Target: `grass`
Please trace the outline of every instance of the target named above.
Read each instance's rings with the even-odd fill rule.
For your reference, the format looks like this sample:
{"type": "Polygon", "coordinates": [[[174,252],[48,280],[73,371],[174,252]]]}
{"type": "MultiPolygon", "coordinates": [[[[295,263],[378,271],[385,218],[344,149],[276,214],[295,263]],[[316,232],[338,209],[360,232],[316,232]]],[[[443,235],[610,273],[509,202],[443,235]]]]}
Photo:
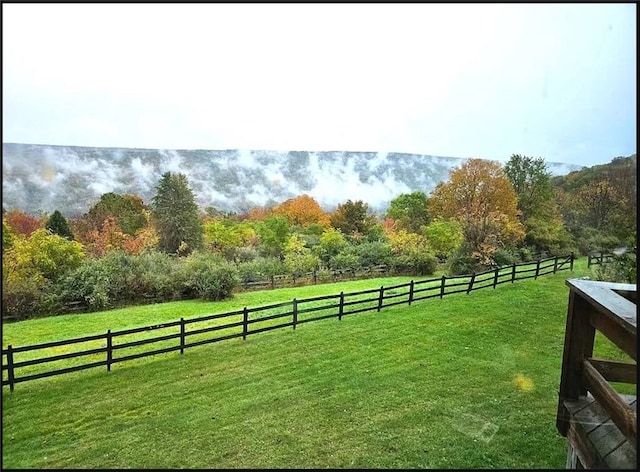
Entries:
{"type": "MultiPolygon", "coordinates": [[[[566,440],[554,429],[568,295],[565,279],[589,274],[585,260],[578,260],[573,270],[482,290],[383,309],[380,313],[372,312],[300,325],[296,330],[282,329],[186,350],[184,354],[169,353],[115,365],[111,372],[95,369],[17,384],[14,393],[3,387],[3,468],[526,468],[565,468],[566,440]]],[[[238,294],[234,300],[215,303],[189,301],[12,323],[3,327],[3,344],[23,345],[105,332],[107,328],[121,329],[300,298],[406,283],[410,278],[392,278],[238,294]]],[[[625,359],[617,348],[600,336],[596,340],[596,356],[625,359]]]]}

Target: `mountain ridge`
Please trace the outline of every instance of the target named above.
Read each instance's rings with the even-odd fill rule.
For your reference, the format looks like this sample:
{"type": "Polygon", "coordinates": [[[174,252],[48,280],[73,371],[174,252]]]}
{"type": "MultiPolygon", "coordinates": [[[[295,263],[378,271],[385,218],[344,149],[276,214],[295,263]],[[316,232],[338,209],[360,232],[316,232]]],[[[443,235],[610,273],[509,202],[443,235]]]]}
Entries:
{"type": "MultiPolygon", "coordinates": [[[[86,212],[107,192],[138,195],[148,204],[155,193],[155,188],[162,174],[168,171],[185,173],[200,207],[213,206],[219,210],[241,212],[256,206],[273,205],[303,194],[312,196],[328,212],[348,199],[361,200],[377,212],[385,211],[390,201],[401,194],[419,190],[429,194],[438,183],[448,179],[450,171],[466,162],[468,158],[389,152],[326,151],[285,151],[230,149],[225,150],[129,148],[3,143],[3,209],[16,208],[32,214],[57,210],[68,216],[78,216],[86,212]]],[[[554,162],[545,162],[551,175],[565,175],[584,166],[554,162]]]]}

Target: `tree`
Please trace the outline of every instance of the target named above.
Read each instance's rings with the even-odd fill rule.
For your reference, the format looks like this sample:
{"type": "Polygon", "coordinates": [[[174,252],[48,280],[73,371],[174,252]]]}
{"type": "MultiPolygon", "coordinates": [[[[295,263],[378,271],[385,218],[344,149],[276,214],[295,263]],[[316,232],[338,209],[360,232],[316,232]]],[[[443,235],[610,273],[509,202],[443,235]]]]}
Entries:
{"type": "Polygon", "coordinates": [[[302,227],[306,227],[314,223],[325,227],[329,227],[329,217],[322,209],[315,199],[305,194],[288,200],[287,200],[273,209],[273,214],[285,217],[291,226],[298,225],[302,227]]]}
{"type": "Polygon", "coordinates": [[[40,229],[33,232],[29,239],[19,238],[14,242],[14,247],[10,250],[13,263],[9,265],[8,279],[27,277],[37,279],[47,279],[53,282],[66,272],[79,266],[85,256],[81,244],[75,241],[70,241],[45,229],[40,229]]]}
{"type": "Polygon", "coordinates": [[[152,214],[159,238],[158,247],[163,252],[182,255],[187,255],[195,250],[204,248],[203,226],[193,192],[189,187],[187,178],[184,174],[178,173],[165,172],[156,188],[157,192],[152,201],[152,214]]]}
{"type": "Polygon", "coordinates": [[[370,228],[376,224],[376,217],[370,213],[369,206],[360,200],[354,202],[349,199],[344,203],[339,205],[335,212],[331,215],[330,220],[331,224],[334,228],[340,230],[343,234],[353,238],[357,238],[367,233],[370,228]]]}
{"type": "Polygon", "coordinates": [[[433,217],[446,219],[451,218],[460,222],[468,250],[478,261],[491,261],[491,255],[500,244],[513,245],[524,239],[524,229],[518,218],[517,197],[509,179],[499,164],[492,161],[479,159],[470,159],[458,169],[451,171],[449,181],[439,183],[430,196],[430,210],[433,217]]]}
{"type": "Polygon", "coordinates": [[[282,260],[285,247],[290,234],[290,230],[288,222],[284,217],[278,216],[269,216],[262,222],[256,223],[256,231],[260,240],[260,244],[263,255],[268,256],[276,257],[282,260]]]}
{"type": "Polygon", "coordinates": [[[423,233],[427,240],[429,248],[441,259],[446,259],[456,250],[461,246],[464,241],[464,237],[461,224],[457,221],[452,219],[446,220],[441,219],[433,222],[423,229],[423,233]]]}
{"type": "Polygon", "coordinates": [[[17,209],[12,209],[5,214],[4,217],[8,225],[9,225],[16,235],[22,235],[28,238],[36,230],[43,228],[41,221],[34,217],[17,209]]]}
{"type": "Polygon", "coordinates": [[[516,194],[518,201],[517,205],[518,209],[521,213],[521,221],[524,223],[529,217],[534,216],[540,217],[544,204],[553,199],[553,194],[551,184],[551,173],[547,171],[547,166],[543,158],[535,158],[513,154],[504,167],[504,172],[511,182],[516,194]]]}
{"type": "Polygon", "coordinates": [[[520,217],[525,229],[525,240],[527,244],[541,250],[557,253],[570,241],[570,237],[566,231],[560,213],[558,205],[555,199],[551,183],[551,176],[542,157],[536,159],[514,153],[505,165],[504,169],[514,188],[518,199],[518,209],[521,213],[520,217]]]}
{"type": "Polygon", "coordinates": [[[333,228],[330,228],[324,232],[320,238],[320,243],[316,250],[316,252],[324,263],[328,264],[330,259],[340,253],[348,244],[341,232],[333,228]]]}
{"type": "Polygon", "coordinates": [[[97,229],[102,226],[103,222],[109,216],[115,216],[119,226],[125,234],[132,236],[138,231],[147,226],[148,222],[147,208],[140,197],[133,195],[122,195],[111,192],[102,195],[98,203],[93,206],[85,216],[86,221],[91,229],[97,229]]]}
{"type": "Polygon", "coordinates": [[[15,235],[11,227],[7,223],[3,216],[2,227],[2,248],[3,252],[8,249],[12,248],[15,237],[15,235]]]}
{"type": "Polygon", "coordinates": [[[406,194],[402,194],[392,200],[385,216],[391,218],[397,222],[399,227],[414,233],[419,233],[422,227],[428,225],[430,221],[428,206],[428,197],[424,192],[418,191],[406,194]]]}
{"type": "Polygon", "coordinates": [[[53,214],[50,216],[45,225],[45,228],[49,230],[52,234],[56,234],[70,240],[74,239],[73,233],[70,228],[64,216],[56,209],[53,214]]]}

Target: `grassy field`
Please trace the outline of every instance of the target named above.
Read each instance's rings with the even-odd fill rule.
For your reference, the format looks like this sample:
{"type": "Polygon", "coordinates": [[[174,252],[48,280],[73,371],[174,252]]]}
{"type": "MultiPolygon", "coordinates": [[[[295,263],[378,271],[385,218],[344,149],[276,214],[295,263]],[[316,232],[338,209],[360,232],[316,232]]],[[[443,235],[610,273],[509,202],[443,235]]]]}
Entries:
{"type": "MultiPolygon", "coordinates": [[[[115,365],[110,373],[100,368],[17,384],[14,392],[3,386],[3,468],[517,468],[565,468],[566,442],[554,429],[568,295],[565,279],[589,274],[585,259],[577,261],[573,270],[464,294],[458,294],[346,317],[303,324],[295,330],[281,329],[186,350],[184,354],[168,353],[115,365]]],[[[105,312],[31,320],[3,326],[3,346],[32,344],[169,321],[307,297],[367,289],[407,282],[408,276],[237,294],[234,300],[215,303],[189,301],[136,307],[105,312]]],[[[623,355],[603,337],[596,338],[596,356],[624,359],[623,355]]]]}

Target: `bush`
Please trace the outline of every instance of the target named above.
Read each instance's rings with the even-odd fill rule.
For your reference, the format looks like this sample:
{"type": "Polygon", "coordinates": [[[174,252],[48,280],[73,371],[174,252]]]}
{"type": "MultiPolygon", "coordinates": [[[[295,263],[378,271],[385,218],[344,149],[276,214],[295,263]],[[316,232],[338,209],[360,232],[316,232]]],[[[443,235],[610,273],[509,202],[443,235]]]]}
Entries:
{"type": "Polygon", "coordinates": [[[352,269],[353,270],[357,269],[361,266],[360,257],[356,254],[345,251],[338,254],[330,258],[329,263],[329,268],[336,270],[352,269]]]}
{"type": "Polygon", "coordinates": [[[181,293],[183,289],[186,277],[186,273],[182,268],[181,263],[174,257],[170,255],[156,251],[150,251],[142,253],[133,259],[135,263],[135,295],[137,299],[146,298],[151,298],[170,301],[181,298],[181,293]]]}
{"type": "Polygon", "coordinates": [[[496,265],[500,267],[509,265],[513,265],[517,261],[517,257],[513,250],[509,248],[504,247],[500,247],[496,249],[496,250],[493,256],[496,265]]]}
{"type": "Polygon", "coordinates": [[[241,263],[237,265],[238,273],[240,278],[243,283],[248,282],[246,283],[263,280],[272,276],[284,274],[285,270],[283,263],[277,257],[258,257],[252,261],[241,263]]]}
{"type": "Polygon", "coordinates": [[[363,242],[355,247],[355,253],[360,259],[360,264],[366,267],[376,265],[389,264],[391,260],[391,250],[389,244],[382,242],[363,242]]]}
{"type": "Polygon", "coordinates": [[[199,253],[188,256],[184,263],[184,268],[187,274],[187,278],[185,282],[185,289],[187,296],[212,301],[222,300],[231,296],[232,292],[240,281],[238,270],[235,264],[229,262],[213,254],[199,253]]]}
{"type": "Polygon", "coordinates": [[[3,321],[16,321],[23,320],[49,314],[59,308],[55,301],[55,297],[51,297],[50,283],[38,281],[31,279],[24,279],[3,283],[2,292],[2,317],[3,321]]]}
{"type": "Polygon", "coordinates": [[[637,263],[635,250],[618,256],[614,255],[612,262],[602,264],[598,265],[595,271],[595,276],[596,280],[623,283],[635,284],[637,281],[637,263]]]}
{"type": "Polygon", "coordinates": [[[450,275],[466,275],[476,272],[476,264],[471,255],[464,247],[463,247],[456,250],[448,259],[448,267],[450,275]]]}
{"type": "Polygon", "coordinates": [[[56,283],[56,290],[59,300],[63,305],[78,302],[80,302],[91,310],[97,310],[111,307],[114,301],[109,289],[111,282],[110,274],[105,263],[100,259],[96,260],[86,260],[76,269],[67,274],[56,283]]]}
{"type": "Polygon", "coordinates": [[[413,251],[410,253],[397,255],[392,257],[391,262],[395,270],[399,273],[405,273],[415,275],[430,275],[435,272],[438,262],[436,256],[426,251],[413,251]]]}

